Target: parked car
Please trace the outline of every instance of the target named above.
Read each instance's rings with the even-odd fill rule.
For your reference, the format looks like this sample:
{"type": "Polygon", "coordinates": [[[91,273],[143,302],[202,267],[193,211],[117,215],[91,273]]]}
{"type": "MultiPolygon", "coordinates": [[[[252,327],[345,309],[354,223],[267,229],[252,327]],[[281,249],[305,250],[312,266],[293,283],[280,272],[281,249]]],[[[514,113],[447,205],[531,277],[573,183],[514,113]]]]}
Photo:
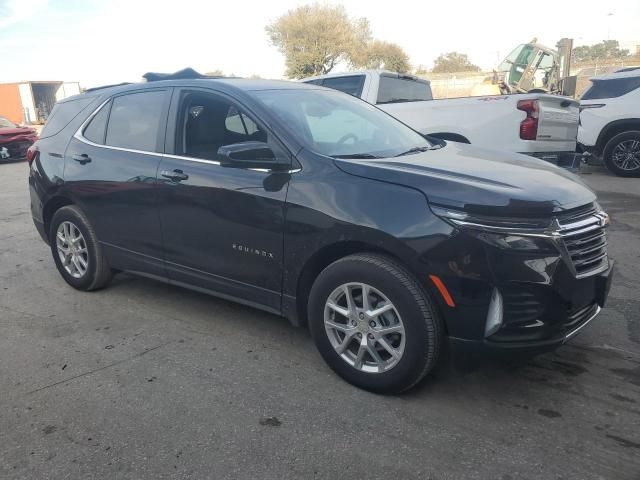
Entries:
{"type": "Polygon", "coordinates": [[[303,82],[336,89],[360,98],[377,106],[419,132],[446,140],[472,144],[476,146],[521,153],[543,159],[560,166],[579,168],[581,156],[575,154],[578,123],[578,102],[570,98],[540,93],[514,95],[486,96],[433,100],[430,81],[409,75],[376,70],[331,74],[304,79],[303,82]]]}
{"type": "Polygon", "coordinates": [[[578,133],[579,148],[602,160],[607,168],[616,175],[626,177],[640,177],[640,69],[634,69],[591,78],[592,84],[582,96],[580,102],[580,125],[578,133]]]}
{"type": "Polygon", "coordinates": [[[24,159],[26,158],[27,149],[36,141],[37,137],[36,130],[26,127],[21,127],[16,125],[12,122],[5,118],[0,116],[0,162],[24,159]]]}
{"type": "Polygon", "coordinates": [[[370,104],[337,91],[301,83],[237,79],[184,79],[168,76],[163,80],[95,90],[60,102],[30,154],[31,211],[37,230],[50,247],[57,268],[67,284],[82,291],[106,287],[115,271],[126,271],[229,299],[287,317],[294,325],[308,325],[321,355],[338,374],[359,387],[379,392],[398,392],[411,388],[433,369],[446,342],[465,354],[537,352],[560,346],[597,316],[607,297],[612,268],[606,249],[606,217],[593,192],[571,173],[535,158],[442,141],[432,142],[370,104]]]}

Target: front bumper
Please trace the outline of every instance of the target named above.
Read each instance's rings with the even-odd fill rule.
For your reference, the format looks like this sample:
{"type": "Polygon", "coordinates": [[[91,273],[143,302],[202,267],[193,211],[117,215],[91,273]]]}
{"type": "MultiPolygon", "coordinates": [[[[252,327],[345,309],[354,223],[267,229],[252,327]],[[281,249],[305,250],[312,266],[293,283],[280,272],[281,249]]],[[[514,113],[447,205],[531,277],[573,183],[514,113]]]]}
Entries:
{"type": "Polygon", "coordinates": [[[487,359],[500,359],[518,357],[528,357],[556,349],[574,337],[596,318],[605,304],[610,290],[615,265],[611,261],[607,270],[589,278],[594,287],[591,293],[582,297],[587,299],[587,304],[576,309],[568,315],[560,317],[554,327],[553,333],[522,340],[505,338],[496,340],[491,337],[480,340],[473,340],[455,337],[449,337],[451,350],[458,361],[477,363],[480,358],[487,359]]]}
{"type": "Polygon", "coordinates": [[[26,137],[21,137],[11,141],[0,143],[0,162],[5,161],[13,161],[26,159],[28,148],[36,141],[32,138],[26,137]]]}
{"type": "Polygon", "coordinates": [[[566,168],[572,171],[578,171],[580,167],[581,163],[583,163],[585,159],[585,155],[582,153],[564,151],[560,152],[523,152],[523,154],[547,161],[563,168],[566,168]]]}

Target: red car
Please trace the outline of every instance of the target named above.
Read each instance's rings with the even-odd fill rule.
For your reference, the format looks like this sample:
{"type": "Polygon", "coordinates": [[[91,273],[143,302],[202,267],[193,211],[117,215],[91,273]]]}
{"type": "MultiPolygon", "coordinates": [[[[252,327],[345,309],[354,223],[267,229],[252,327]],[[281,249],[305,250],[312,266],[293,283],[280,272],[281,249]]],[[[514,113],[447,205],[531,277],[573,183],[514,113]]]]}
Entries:
{"type": "Polygon", "coordinates": [[[25,159],[27,155],[27,149],[38,139],[36,130],[26,127],[20,127],[5,118],[0,116],[0,162],[14,160],[25,159]]]}

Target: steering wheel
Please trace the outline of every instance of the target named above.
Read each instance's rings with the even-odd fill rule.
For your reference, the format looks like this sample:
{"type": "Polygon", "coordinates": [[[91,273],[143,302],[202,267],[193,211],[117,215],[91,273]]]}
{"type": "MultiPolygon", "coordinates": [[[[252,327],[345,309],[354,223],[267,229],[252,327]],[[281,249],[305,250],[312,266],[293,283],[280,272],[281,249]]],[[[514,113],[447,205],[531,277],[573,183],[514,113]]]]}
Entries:
{"type": "Polygon", "coordinates": [[[337,142],[339,144],[343,144],[350,139],[353,139],[355,144],[359,139],[356,135],[352,133],[348,133],[341,137],[337,142]]]}

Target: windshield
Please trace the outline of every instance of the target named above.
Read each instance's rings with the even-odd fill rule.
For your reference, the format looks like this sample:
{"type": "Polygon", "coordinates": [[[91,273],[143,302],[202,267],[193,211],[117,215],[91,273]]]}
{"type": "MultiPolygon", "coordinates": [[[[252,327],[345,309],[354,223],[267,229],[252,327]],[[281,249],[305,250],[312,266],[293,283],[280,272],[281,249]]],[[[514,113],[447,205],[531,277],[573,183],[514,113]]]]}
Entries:
{"type": "Polygon", "coordinates": [[[5,118],[4,117],[0,117],[0,128],[14,128],[17,126],[5,118]]]}
{"type": "Polygon", "coordinates": [[[392,157],[414,149],[418,151],[431,147],[424,137],[374,106],[346,94],[328,90],[293,89],[289,90],[267,90],[254,92],[255,96],[279,117],[283,122],[309,150],[325,155],[335,157],[374,158],[392,157]]]}

